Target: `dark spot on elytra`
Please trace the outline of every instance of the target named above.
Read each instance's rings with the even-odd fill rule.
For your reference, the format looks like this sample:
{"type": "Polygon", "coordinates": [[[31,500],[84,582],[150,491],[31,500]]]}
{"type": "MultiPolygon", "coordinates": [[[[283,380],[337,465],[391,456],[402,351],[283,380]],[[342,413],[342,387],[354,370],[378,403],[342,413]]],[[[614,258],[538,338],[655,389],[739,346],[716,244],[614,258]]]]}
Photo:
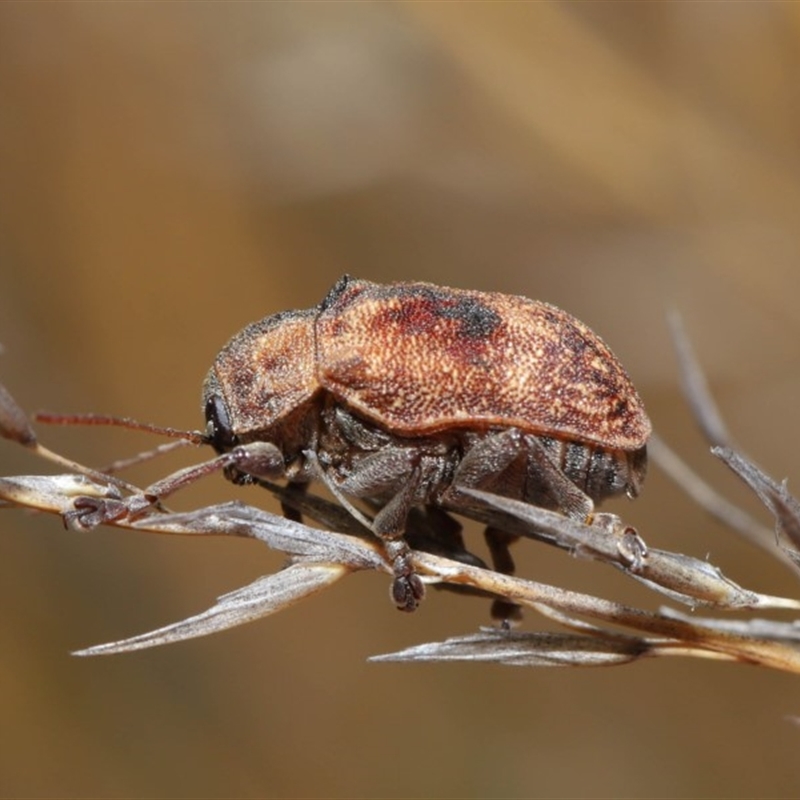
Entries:
{"type": "Polygon", "coordinates": [[[470,339],[486,339],[491,337],[502,321],[499,314],[476,298],[470,297],[460,297],[455,301],[444,304],[438,310],[441,317],[460,321],[460,333],[470,339]]]}
{"type": "Polygon", "coordinates": [[[543,318],[549,325],[556,326],[563,326],[563,318],[556,312],[550,308],[542,307],[540,311],[543,318]]]}
{"type": "MultiPolygon", "coordinates": [[[[500,315],[476,297],[462,296],[443,290],[438,290],[428,287],[423,287],[407,294],[404,298],[404,304],[410,303],[415,313],[412,315],[423,317],[433,322],[437,319],[445,319],[460,322],[459,334],[471,339],[488,338],[502,322],[500,315]]],[[[401,298],[406,293],[402,291],[401,298]]]]}
{"type": "Polygon", "coordinates": [[[450,292],[426,287],[397,287],[396,298],[400,303],[392,303],[387,296],[386,308],[376,313],[370,324],[377,333],[387,324],[402,326],[403,333],[410,335],[424,334],[435,329],[441,320],[451,320],[459,323],[457,330],[452,331],[455,337],[473,340],[484,340],[491,336],[502,322],[500,315],[477,298],[460,296],[450,292]]]}
{"type": "Polygon", "coordinates": [[[623,398],[618,398],[609,412],[609,417],[614,419],[619,418],[627,414],[628,410],[628,402],[623,398]]]}
{"type": "Polygon", "coordinates": [[[618,387],[614,377],[606,371],[593,368],[585,372],[585,376],[591,384],[593,393],[597,398],[604,399],[614,398],[618,393],[618,387]]]}
{"type": "Polygon", "coordinates": [[[594,357],[599,357],[606,361],[605,355],[599,346],[597,342],[583,334],[580,330],[571,325],[561,323],[560,328],[559,335],[562,345],[574,354],[588,360],[594,357]]]}

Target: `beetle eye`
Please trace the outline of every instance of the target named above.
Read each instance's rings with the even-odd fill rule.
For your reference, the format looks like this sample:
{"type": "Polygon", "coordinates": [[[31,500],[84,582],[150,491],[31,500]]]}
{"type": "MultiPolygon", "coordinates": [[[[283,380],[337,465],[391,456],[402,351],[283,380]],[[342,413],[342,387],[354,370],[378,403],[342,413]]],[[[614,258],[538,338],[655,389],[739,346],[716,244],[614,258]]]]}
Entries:
{"type": "Polygon", "coordinates": [[[226,404],[219,395],[211,395],[206,402],[205,413],[207,424],[207,435],[210,443],[218,453],[226,452],[238,444],[237,438],[233,433],[226,404]]]}

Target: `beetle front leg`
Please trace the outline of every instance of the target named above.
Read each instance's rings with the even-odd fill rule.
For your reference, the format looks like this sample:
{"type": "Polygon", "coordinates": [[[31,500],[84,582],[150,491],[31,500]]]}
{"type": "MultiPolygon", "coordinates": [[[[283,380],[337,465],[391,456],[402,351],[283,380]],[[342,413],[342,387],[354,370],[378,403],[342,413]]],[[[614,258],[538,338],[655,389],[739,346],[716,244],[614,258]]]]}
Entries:
{"type": "Polygon", "coordinates": [[[69,527],[89,529],[105,524],[133,520],[158,507],[159,502],[184,487],[211,473],[221,470],[233,481],[240,480],[240,476],[262,475],[266,477],[280,476],[284,470],[283,456],[274,444],[262,442],[255,442],[235,447],[230,451],[205,462],[179,470],[145,488],[142,492],[123,497],[116,492],[107,497],[86,496],[77,498],[73,504],[73,509],[64,515],[65,524],[69,527]]]}

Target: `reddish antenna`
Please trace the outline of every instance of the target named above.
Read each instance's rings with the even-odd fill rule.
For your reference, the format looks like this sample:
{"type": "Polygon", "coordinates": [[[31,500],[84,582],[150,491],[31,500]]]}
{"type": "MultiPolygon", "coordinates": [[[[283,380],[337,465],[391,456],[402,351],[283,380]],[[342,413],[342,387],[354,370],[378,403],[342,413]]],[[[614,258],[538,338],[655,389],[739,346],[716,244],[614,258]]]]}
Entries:
{"type": "Polygon", "coordinates": [[[189,431],[147,423],[143,423],[132,418],[92,413],[85,413],[69,414],[40,411],[33,415],[34,420],[41,423],[57,425],[91,425],[120,427],[128,429],[152,433],[178,439],[182,439],[194,444],[205,444],[209,442],[206,435],[198,431],[189,431]]]}
{"type": "Polygon", "coordinates": [[[142,422],[131,418],[93,413],[82,413],[70,414],[41,411],[33,414],[33,419],[38,422],[54,425],[63,425],[110,426],[151,433],[175,439],[176,441],[160,445],[131,457],[115,461],[96,471],[109,475],[143,462],[147,461],[188,444],[201,445],[209,443],[208,436],[198,431],[189,431],[142,422]]]}
{"type": "MultiPolygon", "coordinates": [[[[222,454],[200,464],[179,470],[143,490],[107,472],[93,469],[64,457],[40,444],[27,416],[1,383],[0,386],[0,436],[17,442],[40,456],[94,480],[110,484],[129,494],[131,500],[138,498],[144,500],[144,505],[133,504],[119,508],[120,501],[107,508],[104,517],[101,502],[94,511],[95,520],[91,526],[114,521],[124,515],[133,516],[181,488],[212,472],[221,469],[238,460],[247,462],[247,457],[260,466],[274,463],[274,453],[269,449],[265,455],[263,446],[258,445],[249,453],[222,454]]],[[[112,471],[151,458],[175,447],[188,444],[203,445],[212,442],[209,436],[197,431],[187,431],[144,423],[132,419],[91,413],[83,414],[68,414],[39,412],[32,416],[38,421],[49,424],[72,425],[101,425],[121,427],[168,436],[176,440],[130,459],[114,462],[107,470],[112,471]]]]}

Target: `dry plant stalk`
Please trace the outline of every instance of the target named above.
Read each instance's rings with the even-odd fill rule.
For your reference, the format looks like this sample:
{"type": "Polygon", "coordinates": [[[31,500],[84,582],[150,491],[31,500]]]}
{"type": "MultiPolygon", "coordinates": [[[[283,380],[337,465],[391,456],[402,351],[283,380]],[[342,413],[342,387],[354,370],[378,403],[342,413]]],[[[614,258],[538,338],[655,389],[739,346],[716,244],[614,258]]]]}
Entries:
{"type": "MultiPolygon", "coordinates": [[[[78,656],[128,652],[205,635],[275,613],[361,569],[392,571],[376,538],[342,507],[315,496],[268,483],[283,504],[317,521],[322,530],[235,501],[180,514],[145,501],[148,492],[107,473],[93,470],[49,451],[40,444],[27,416],[0,385],[0,434],[68,468],[69,475],[0,477],[0,505],[59,514],[70,529],[81,529],[101,523],[139,531],[188,535],[227,535],[255,538],[290,557],[286,568],[221,597],[208,611],[142,635],[77,651],[78,656]],[[108,523],[108,509],[123,503],[138,510],[108,523]]],[[[494,628],[373,658],[377,661],[487,661],[530,666],[593,666],[629,663],[648,656],[682,655],[737,661],[800,673],[800,627],[795,623],[756,618],[742,621],[683,613],[664,607],[655,612],[486,569],[470,554],[447,545],[436,515],[417,510],[410,521],[415,533],[414,568],[426,583],[498,598],[533,609],[566,628],[564,633],[530,633],[494,628]]],[[[650,548],[613,514],[597,514],[591,526],[512,499],[471,490],[474,503],[465,513],[472,518],[615,567],[675,603],[716,612],[747,609],[800,609],[800,601],[756,593],[736,584],[709,562],[685,555],[650,548]]],[[[671,320],[687,397],[714,453],[758,495],[776,522],[774,530],[754,520],[701,481],[659,438],[653,438],[651,451],[656,462],[696,500],[736,531],[800,573],[800,502],[734,448],[677,317],[671,320]]]]}

